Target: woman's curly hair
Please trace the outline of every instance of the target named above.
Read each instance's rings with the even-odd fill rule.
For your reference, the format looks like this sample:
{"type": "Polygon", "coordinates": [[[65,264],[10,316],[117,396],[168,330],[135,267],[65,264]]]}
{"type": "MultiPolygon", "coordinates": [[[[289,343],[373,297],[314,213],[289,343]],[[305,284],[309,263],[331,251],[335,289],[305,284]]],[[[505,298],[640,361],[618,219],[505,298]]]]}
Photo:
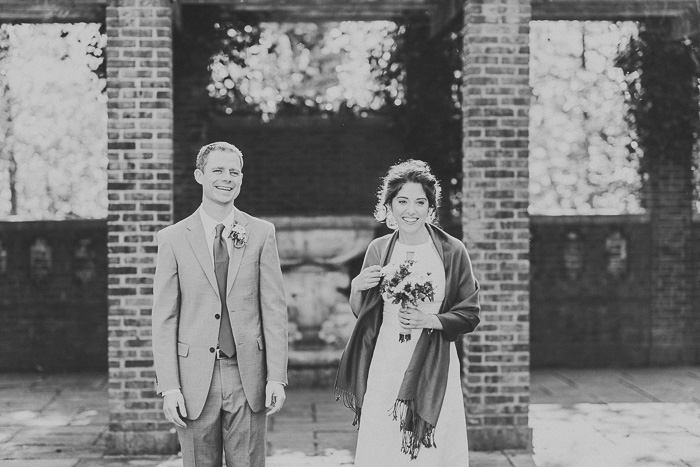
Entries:
{"type": "Polygon", "coordinates": [[[388,227],[395,229],[397,224],[389,214],[389,207],[405,183],[418,183],[422,185],[431,210],[428,216],[428,222],[436,223],[436,214],[441,202],[441,188],[439,182],[426,162],[420,160],[410,159],[391,166],[383,179],[377,193],[377,202],[374,212],[374,216],[377,221],[386,223],[388,227]]]}

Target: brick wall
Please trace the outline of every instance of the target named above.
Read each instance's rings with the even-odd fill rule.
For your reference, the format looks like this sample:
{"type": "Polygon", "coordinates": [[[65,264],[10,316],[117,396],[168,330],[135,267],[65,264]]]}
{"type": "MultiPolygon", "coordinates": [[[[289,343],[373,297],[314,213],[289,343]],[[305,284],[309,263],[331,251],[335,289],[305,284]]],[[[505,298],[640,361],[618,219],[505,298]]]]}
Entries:
{"type": "Polygon", "coordinates": [[[694,244],[692,236],[693,200],[693,161],[696,157],[697,129],[700,124],[698,113],[697,61],[691,48],[670,38],[677,36],[676,22],[658,18],[650,18],[640,23],[639,40],[640,51],[633,64],[640,69],[635,83],[645,91],[632,100],[631,110],[635,122],[637,139],[644,156],[639,162],[644,173],[645,199],[650,218],[650,305],[651,309],[650,362],[657,365],[685,364],[697,360],[697,338],[694,331],[700,328],[700,315],[693,303],[693,296],[697,288],[693,262],[694,244]]]}
{"type": "Polygon", "coordinates": [[[530,0],[466,0],[464,4],[463,57],[464,203],[462,215],[465,241],[481,284],[482,324],[465,342],[468,358],[466,378],[470,446],[476,450],[530,447],[531,439],[527,416],[529,400],[529,222],[527,213],[528,199],[528,118],[530,91],[528,76],[530,0]]]}
{"type": "Polygon", "coordinates": [[[691,223],[693,212],[693,149],[697,142],[697,131],[693,122],[698,120],[696,104],[687,104],[698,101],[697,66],[695,55],[686,45],[670,42],[667,38],[672,31],[664,24],[648,23],[639,35],[651,45],[645,51],[641,75],[645,88],[649,113],[639,125],[647,124],[652,127],[641,133],[640,143],[645,153],[649,189],[648,206],[651,218],[652,322],[652,342],[651,361],[656,364],[686,364],[696,360],[697,337],[688,332],[700,325],[700,316],[692,301],[693,292],[697,288],[691,261],[693,248],[691,223]]]}
{"type": "MultiPolygon", "coordinates": [[[[376,202],[376,191],[382,177],[390,166],[406,156],[399,136],[388,118],[377,117],[360,119],[337,117],[328,118],[314,117],[278,118],[266,124],[256,119],[212,118],[207,131],[208,139],[232,141],[243,151],[245,160],[243,188],[236,204],[243,209],[262,216],[371,215],[376,202]]],[[[201,188],[197,185],[200,195],[189,199],[189,213],[198,205],[201,198],[201,188]]]]}
{"type": "MultiPolygon", "coordinates": [[[[531,304],[531,359],[533,367],[606,367],[642,366],[650,364],[651,338],[651,230],[648,216],[576,216],[546,217],[539,216],[531,218],[531,280],[530,284],[531,304]]],[[[657,329],[661,333],[667,333],[670,329],[657,329]]]]}
{"type": "MultiPolygon", "coordinates": [[[[685,166],[669,162],[662,162],[657,165],[650,178],[655,187],[650,195],[651,213],[651,285],[652,290],[651,303],[652,312],[651,361],[655,364],[688,364],[697,361],[697,336],[688,332],[700,326],[700,318],[697,307],[693,306],[693,295],[698,283],[694,273],[694,266],[692,262],[693,241],[691,225],[692,219],[692,177],[690,156],[685,166]]],[[[688,155],[693,149],[688,147],[688,155]]]]}
{"type": "Polygon", "coordinates": [[[226,140],[236,145],[244,153],[244,174],[243,187],[235,206],[256,216],[268,216],[371,215],[376,201],[376,191],[381,178],[389,166],[406,157],[401,141],[394,133],[390,121],[384,118],[349,119],[312,117],[278,118],[267,124],[255,118],[210,116],[201,140],[196,145],[188,144],[190,152],[178,151],[176,163],[180,168],[175,179],[178,192],[175,214],[177,219],[185,218],[201,204],[201,186],[195,182],[193,175],[197,150],[207,141],[226,140]]]}
{"type": "Polygon", "coordinates": [[[173,190],[174,196],[174,221],[181,220],[193,211],[192,206],[198,206],[202,198],[201,186],[194,181],[195,158],[198,151],[203,145],[210,143],[206,131],[208,125],[210,104],[206,87],[209,83],[207,69],[212,46],[206,43],[204,32],[200,30],[202,24],[213,24],[216,20],[217,10],[210,7],[187,5],[181,7],[180,25],[174,32],[174,44],[173,71],[176,78],[173,83],[174,89],[174,156],[173,164],[174,180],[173,190]]]}
{"type": "Polygon", "coordinates": [[[0,371],[30,371],[53,372],[76,371],[107,371],[107,227],[104,221],[71,220],[60,222],[0,222],[0,371]]]}
{"type": "Polygon", "coordinates": [[[157,249],[156,231],[172,223],[172,120],[172,83],[171,4],[170,0],[123,0],[110,3],[106,10],[108,103],[109,289],[109,380],[110,424],[107,439],[107,452],[122,454],[176,452],[175,434],[169,432],[171,425],[163,417],[159,398],[155,393],[150,328],[153,274],[157,249]]]}
{"type": "MultiPolygon", "coordinates": [[[[534,216],[531,220],[531,275],[530,290],[531,326],[531,367],[614,367],[651,365],[651,341],[651,227],[648,215],[640,216],[534,216]]],[[[80,221],[0,222],[0,370],[5,371],[94,371],[107,369],[107,223],[103,220],[80,221]],[[30,250],[38,238],[44,238],[52,250],[52,267],[46,279],[35,281],[31,273],[30,250]]],[[[696,358],[690,363],[699,363],[700,332],[696,326],[689,325],[686,339],[677,345],[696,358]]],[[[700,223],[696,220],[692,225],[692,243],[700,243],[700,223]]],[[[657,328],[657,334],[674,338],[676,326],[657,328]]],[[[693,309],[700,309],[700,292],[694,292],[693,309]]],[[[695,251],[690,265],[700,264],[700,251],[695,251]]],[[[700,268],[694,268],[693,281],[700,281],[700,268]]]]}

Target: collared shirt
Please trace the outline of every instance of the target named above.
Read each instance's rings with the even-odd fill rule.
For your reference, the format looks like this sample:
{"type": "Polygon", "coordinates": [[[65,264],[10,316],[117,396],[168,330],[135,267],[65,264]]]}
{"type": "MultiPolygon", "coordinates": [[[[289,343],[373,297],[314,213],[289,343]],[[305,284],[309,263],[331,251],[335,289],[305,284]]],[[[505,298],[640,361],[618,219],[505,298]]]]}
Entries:
{"type": "Polygon", "coordinates": [[[226,218],[221,221],[217,221],[207,214],[200,205],[199,212],[203,225],[209,253],[213,264],[214,262],[214,257],[213,248],[216,235],[216,226],[220,224],[225,225],[222,234],[225,239],[229,256],[231,255],[233,245],[230,236],[234,222],[235,208],[231,212],[226,218]]]}

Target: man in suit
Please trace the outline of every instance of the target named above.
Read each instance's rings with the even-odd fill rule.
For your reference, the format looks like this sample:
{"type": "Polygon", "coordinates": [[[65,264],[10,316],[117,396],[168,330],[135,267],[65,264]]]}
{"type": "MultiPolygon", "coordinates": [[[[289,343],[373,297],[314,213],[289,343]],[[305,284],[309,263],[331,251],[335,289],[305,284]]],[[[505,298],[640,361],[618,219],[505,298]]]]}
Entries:
{"type": "Polygon", "coordinates": [[[221,467],[223,449],[227,466],[263,466],[265,462],[266,416],[279,411],[285,400],[285,386],[287,382],[287,313],[280,266],[273,225],[236,209],[233,204],[241,190],[243,157],[236,147],[228,143],[217,142],[204,146],[197,155],[195,179],[202,187],[202,204],[191,216],[159,232],[152,315],[152,337],[158,393],[163,395],[163,407],[166,418],[175,424],[181,444],[184,467],[221,467]]]}

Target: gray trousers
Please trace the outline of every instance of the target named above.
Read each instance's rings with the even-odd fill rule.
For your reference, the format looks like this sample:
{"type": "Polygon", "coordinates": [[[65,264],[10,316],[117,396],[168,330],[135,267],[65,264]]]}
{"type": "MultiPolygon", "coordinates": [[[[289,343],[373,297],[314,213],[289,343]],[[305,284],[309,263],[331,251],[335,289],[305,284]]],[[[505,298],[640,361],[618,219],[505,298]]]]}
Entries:
{"type": "Polygon", "coordinates": [[[265,463],[266,431],[266,410],[254,414],[244,395],[237,361],[235,357],[216,361],[209,392],[201,416],[195,420],[185,419],[187,428],[177,427],[183,458],[183,467],[222,467],[222,451],[225,451],[226,467],[263,467],[265,463]]]}

